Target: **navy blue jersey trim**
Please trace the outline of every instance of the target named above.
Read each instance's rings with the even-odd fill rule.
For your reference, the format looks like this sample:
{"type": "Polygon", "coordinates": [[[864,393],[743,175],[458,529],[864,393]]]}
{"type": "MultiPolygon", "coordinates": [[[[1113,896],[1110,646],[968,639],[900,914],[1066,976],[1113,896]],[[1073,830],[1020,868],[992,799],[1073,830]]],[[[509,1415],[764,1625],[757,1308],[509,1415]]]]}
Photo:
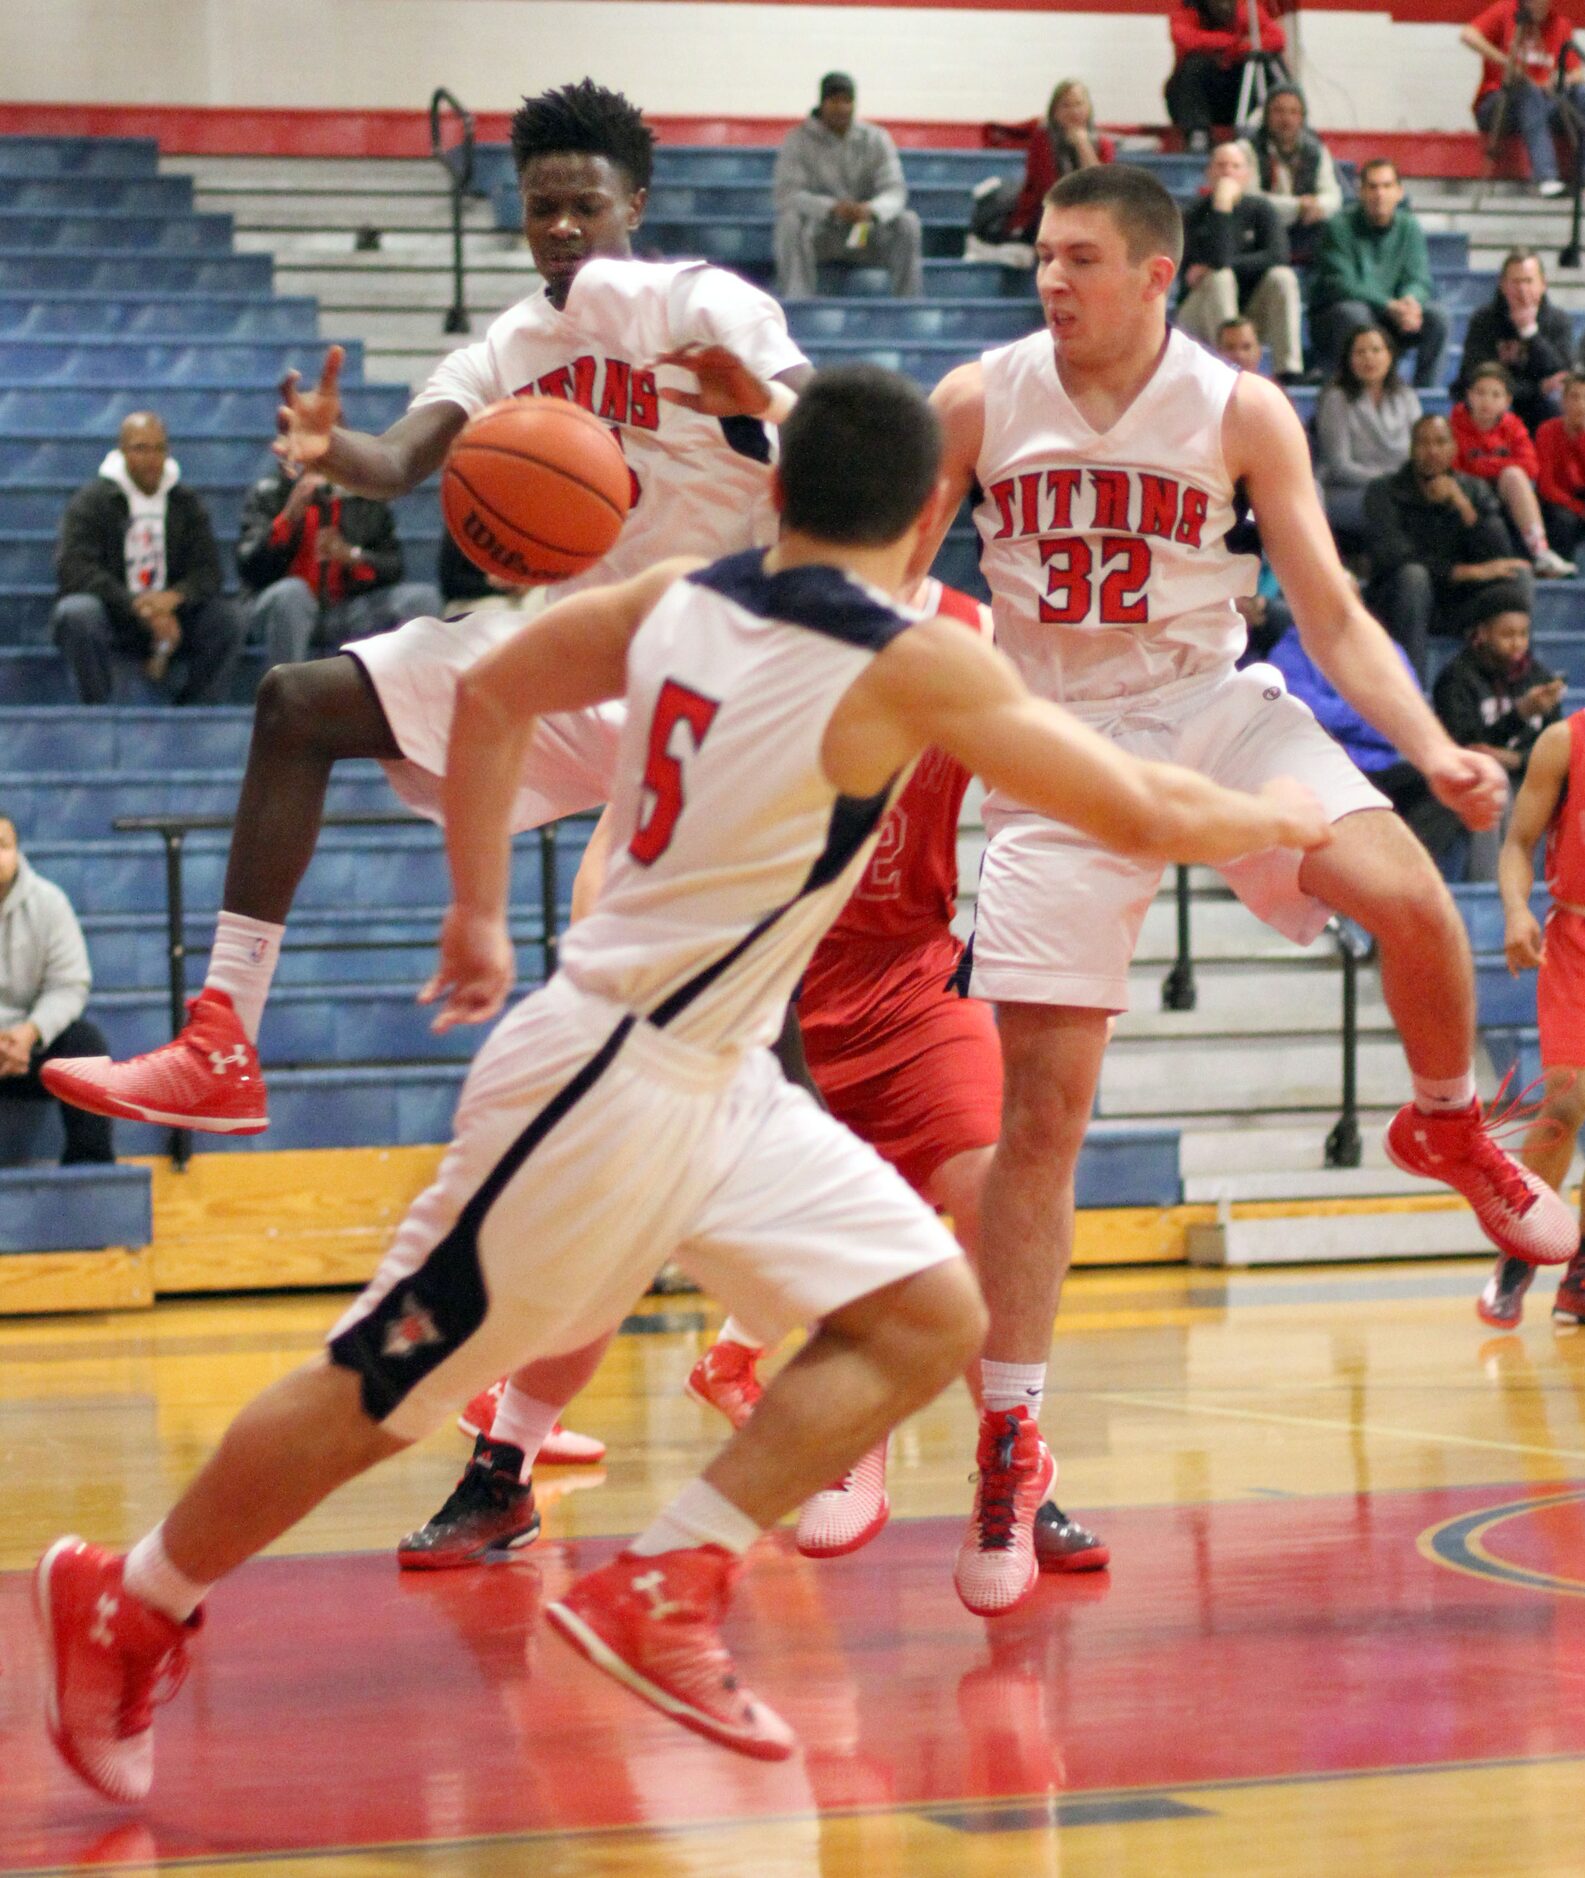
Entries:
{"type": "Polygon", "coordinates": [[[725,443],[732,452],[749,460],[765,466],[771,463],[771,448],[766,424],[757,418],[740,415],[719,419],[725,443]]]}
{"type": "Polygon", "coordinates": [[[488,1297],[480,1264],[479,1236],[491,1208],[537,1146],[595,1085],[610,1065],[637,1018],[625,1016],[601,1048],[535,1116],[475,1191],[452,1227],[413,1274],[397,1283],[369,1314],[330,1342],[330,1360],[360,1376],[363,1411],[375,1422],[383,1422],[417,1385],[458,1350],[479,1328],[488,1312],[488,1297]]]}
{"type": "Polygon", "coordinates": [[[893,607],[834,566],[808,565],[767,574],[762,550],[751,550],[725,558],[688,576],[693,583],[760,617],[804,628],[845,643],[879,652],[915,621],[893,607]]]}

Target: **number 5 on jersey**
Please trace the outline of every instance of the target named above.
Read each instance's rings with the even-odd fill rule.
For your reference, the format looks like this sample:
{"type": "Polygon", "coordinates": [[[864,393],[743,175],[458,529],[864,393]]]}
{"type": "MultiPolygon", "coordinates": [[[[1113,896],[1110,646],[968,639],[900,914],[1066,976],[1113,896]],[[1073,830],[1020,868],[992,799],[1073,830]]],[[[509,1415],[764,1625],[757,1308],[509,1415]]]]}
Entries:
{"type": "Polygon", "coordinates": [[[660,690],[650,728],[643,786],[647,798],[637,829],[629,844],[630,855],[642,865],[651,865],[668,849],[685,802],[685,766],[701,747],[719,708],[719,703],[669,678],[660,690]]]}

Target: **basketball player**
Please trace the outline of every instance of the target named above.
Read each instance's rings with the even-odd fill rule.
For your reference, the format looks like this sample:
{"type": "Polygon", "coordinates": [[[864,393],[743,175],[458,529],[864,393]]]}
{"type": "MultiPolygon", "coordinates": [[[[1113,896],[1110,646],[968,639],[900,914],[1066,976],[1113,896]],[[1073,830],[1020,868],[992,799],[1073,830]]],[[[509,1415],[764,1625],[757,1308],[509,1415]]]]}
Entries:
{"type": "MultiPolygon", "coordinates": [[[[1505,915],[1505,955],[1511,974],[1537,969],[1537,1009],[1545,1095],[1521,1151],[1526,1166],[1561,1193],[1585,1113],[1585,833],[1577,805],[1585,801],[1585,713],[1577,712],[1545,730],[1534,746],[1499,857],[1499,883],[1505,915]],[[1542,930],[1530,908],[1536,844],[1546,836],[1544,879],[1553,901],[1542,930]]],[[[1477,1314],[1490,1325],[1511,1329],[1521,1322],[1525,1295],[1534,1276],[1534,1265],[1502,1254],[1477,1302],[1477,1314]]],[[[1561,1279],[1553,1302],[1553,1323],[1570,1331],[1585,1322],[1585,1216],[1582,1212],[1580,1242],[1561,1279]]]]}
{"type": "MultiPolygon", "coordinates": [[[[291,373],[285,386],[278,454],[354,492],[391,500],[431,476],[470,415],[506,395],[562,396],[583,404],[611,424],[634,475],[636,501],[613,551],[577,585],[622,578],[670,554],[717,555],[773,538],[767,425],[752,417],[714,418],[663,394],[650,363],[680,347],[724,340],[772,387],[778,413],[811,371],[771,297],[719,267],[633,262],[630,241],[642,218],[651,171],[653,134],[628,100],[587,80],[525,101],[511,123],[527,241],[544,285],[498,318],[482,340],[449,354],[400,420],[379,438],[340,428],[337,380],[342,354],[332,347],[316,391],[302,392],[291,373]]],[[[267,1096],[255,1046],[291,903],[316,846],[331,768],[341,758],[382,758],[395,791],[420,814],[436,814],[454,691],[461,672],[521,623],[512,613],[486,609],[455,621],[419,620],[346,648],[341,657],[273,668],[262,681],[209,969],[182,1033],[169,1044],[128,1062],[68,1058],[49,1065],[51,1093],[94,1112],[221,1133],[258,1133],[267,1127],[267,1096]]],[[[605,802],[620,718],[611,710],[548,718],[526,755],[514,823],[523,830],[605,802]]]]}
{"type": "MultiPolygon", "coordinates": [[[[1376,936],[1386,999],[1404,1042],[1414,1094],[1388,1131],[1395,1163],[1457,1187],[1501,1249],[1534,1262],[1563,1260],[1577,1244],[1567,1208],[1491,1140],[1474,1090],[1472,966],[1464,926],[1423,848],[1270,669],[1233,670],[1246,636],[1235,600],[1253,591],[1257,563],[1225,546],[1244,491],[1309,653],[1337,687],[1426,776],[1437,797],[1477,828],[1496,821],[1504,785],[1494,761],[1450,742],[1348,584],[1317,501],[1301,424],[1278,388],[1229,366],[1165,323],[1181,247],[1181,217],[1169,194],[1144,170],[1112,165],[1063,178],[1048,196],[1036,250],[1046,329],[948,374],[932,397],[945,429],[945,476],[953,499],[979,489],[975,514],[1000,646],[1036,694],[1057,700],[1120,749],[1176,760],[1238,787],[1289,774],[1310,786],[1335,822],[1333,843],[1308,857],[1273,850],[1222,870],[1245,903],[1287,937],[1308,944],[1335,910],[1376,936]]],[[[964,1603],[985,1616],[1012,1609],[1036,1583],[1032,1522],[1055,1470],[1037,1427],[1055,1310],[1072,1249],[1074,1168],[1097,1086],[1110,1015],[1126,1008],[1128,963],[1162,870],[1119,859],[1004,788],[989,794],[971,990],[997,1005],[1006,1081],[1002,1132],[982,1199],[980,1272],[989,1309],[976,1504],[954,1573],[964,1603]]],[[[920,554],[925,568],[944,533],[950,506],[920,554]]]]}
{"type": "Polygon", "coordinates": [[[1135,856],[1219,861],[1279,844],[1306,852],[1331,838],[1317,803],[1296,783],[1239,795],[1179,768],[1136,761],[1028,693],[997,653],[954,621],[919,620],[893,604],[936,504],[940,428],[917,390],[895,374],[858,366],[822,374],[787,420],[778,545],[696,570],[682,561],[561,601],[482,661],[458,686],[442,805],[454,890],[426,1000],[440,1002],[440,1027],[493,1017],[516,978],[506,921],[515,797],[538,717],[627,697],[613,808],[619,851],[591,915],[569,931],[558,973],[499,1024],[471,1067],[438,1179],[410,1210],[377,1277],[331,1335],[327,1355],[273,1386],[244,1411],[165,1521],[122,1558],[70,1537],[51,1545],[36,1573],[52,1739],[71,1767],[110,1798],[140,1799],[152,1784],[152,1706],[179,1681],[206,1589],[291,1527],[336,1487],[419,1438],[517,1359],[577,1349],[612,1330],[666,1250],[756,1326],[815,1330],[719,1456],[623,1553],[575,1583],[547,1616],[591,1662],[685,1725],[748,1755],[781,1759],[796,1745],[783,1723],[740,1685],[716,1629],[741,1557],[757,1536],[934,1395],[975,1356],[986,1321],[970,1271],[949,1233],[897,1175],[783,1076],[767,1050],[799,973],[862,870],[910,763],[932,743],[1026,800],[1135,856]]]}

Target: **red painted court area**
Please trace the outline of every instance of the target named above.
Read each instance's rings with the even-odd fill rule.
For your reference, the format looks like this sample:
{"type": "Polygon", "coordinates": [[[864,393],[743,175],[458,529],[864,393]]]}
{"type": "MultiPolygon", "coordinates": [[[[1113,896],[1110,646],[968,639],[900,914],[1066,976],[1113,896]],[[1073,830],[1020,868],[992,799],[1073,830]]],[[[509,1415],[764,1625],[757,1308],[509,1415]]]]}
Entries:
{"type": "MultiPolygon", "coordinates": [[[[1526,1572],[1585,1582],[1585,1494],[1497,1487],[1116,1510],[1103,1519],[1116,1561],[1109,1579],[1048,1580],[1020,1613],[993,1623],[968,1617],[949,1584],[957,1521],[900,1521],[857,1557],[817,1567],[777,1545],[762,1548],[744,1579],[728,1633],[746,1677],[798,1727],[807,1751],[782,1766],[746,1762],[667,1724],[578,1661],[539,1620],[544,1600],[612,1545],[546,1546],[486,1572],[401,1577],[387,1555],[269,1560],[217,1591],[187,1686],[163,1716],[144,1856],[211,1857],[791,1815],[850,1807],[942,1807],[1008,1798],[1571,1754],[1585,1751],[1585,1599],[1524,1581],[1526,1572]]],[[[38,1716],[40,1664],[22,1575],[0,1579],[0,1872],[72,1864],[122,1816],[75,1783],[53,1759],[38,1716]]]]}

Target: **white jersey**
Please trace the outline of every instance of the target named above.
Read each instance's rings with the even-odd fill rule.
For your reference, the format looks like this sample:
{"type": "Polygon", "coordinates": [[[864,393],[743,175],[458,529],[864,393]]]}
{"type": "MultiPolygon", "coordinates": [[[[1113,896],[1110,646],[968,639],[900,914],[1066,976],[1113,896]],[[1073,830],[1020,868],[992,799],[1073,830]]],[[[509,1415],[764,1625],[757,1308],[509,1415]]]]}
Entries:
{"type": "Polygon", "coordinates": [[[980,494],[974,514],[982,545],[981,568],[991,590],[997,642],[1036,694],[1071,705],[1147,697],[1179,682],[1231,670],[1247,639],[1235,600],[1254,591],[1259,561],[1228,550],[1225,539],[1237,520],[1235,494],[1221,448],[1222,419],[1238,372],[1174,329],[1153,376],[1110,432],[1097,433],[1078,411],[1059,380],[1051,338],[1044,330],[983,356],[984,432],[976,473],[980,494]]]}
{"type": "Polygon", "coordinates": [[[595,908],[561,943],[560,967],[578,988],[637,1012],[679,1039],[711,1051],[732,1051],[771,1042],[781,1026],[785,1006],[819,939],[841,910],[867,861],[902,778],[868,799],[844,798],[825,777],[819,751],[832,712],[872,658],[919,617],[834,568],[814,565],[767,575],[760,552],[735,555],[672,585],[634,636],[628,659],[627,715],[613,790],[614,857],[595,908]]]}
{"type": "Polygon", "coordinates": [[[623,579],[677,553],[713,558],[774,538],[775,519],[769,496],[774,430],[755,419],[713,419],[659,399],[662,383],[692,387],[691,374],[650,369],[657,356],[687,344],[726,344],[766,381],[807,361],[787,332],[785,316],[772,297],[726,270],[700,262],[666,263],[596,258],[577,270],[563,310],[552,305],[543,289],[499,315],[481,341],[455,351],[439,364],[410,408],[452,402],[471,415],[508,396],[557,396],[579,404],[609,424],[624,452],[634,481],[634,504],[615,545],[599,564],[556,590],[623,579]]]}

